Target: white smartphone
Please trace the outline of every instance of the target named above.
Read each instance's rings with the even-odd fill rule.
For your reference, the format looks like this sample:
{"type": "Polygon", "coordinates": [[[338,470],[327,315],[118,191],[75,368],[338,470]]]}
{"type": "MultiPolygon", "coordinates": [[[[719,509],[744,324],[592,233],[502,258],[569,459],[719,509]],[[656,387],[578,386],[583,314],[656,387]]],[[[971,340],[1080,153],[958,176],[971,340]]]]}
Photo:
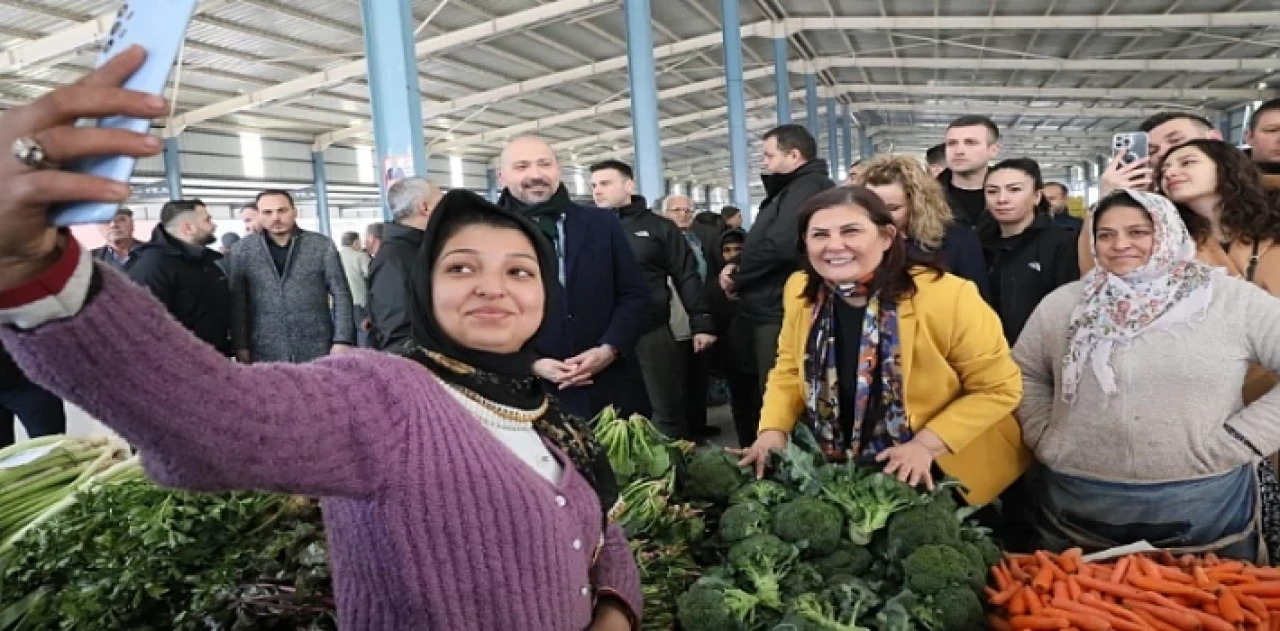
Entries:
{"type": "MultiPolygon", "coordinates": [[[[121,8],[96,66],[100,66],[115,55],[133,45],[140,45],[148,52],[145,62],[122,86],[127,89],[157,95],[164,93],[170,72],[175,64],[198,0],[126,0],[121,8]]],[[[50,212],[50,222],[57,226],[108,223],[119,204],[98,202],[74,202],[55,206],[50,212]]],[[[128,183],[136,162],[134,157],[115,155],[88,158],[63,165],[64,170],[87,174],[128,183]]],[[[128,130],[144,134],[150,130],[151,120],[114,116],[95,120],[80,121],[79,125],[128,130]]]]}
{"type": "Polygon", "coordinates": [[[1130,164],[1138,160],[1149,157],[1149,135],[1144,132],[1132,132],[1130,133],[1118,133],[1113,136],[1113,153],[1121,156],[1122,164],[1130,164]]]}

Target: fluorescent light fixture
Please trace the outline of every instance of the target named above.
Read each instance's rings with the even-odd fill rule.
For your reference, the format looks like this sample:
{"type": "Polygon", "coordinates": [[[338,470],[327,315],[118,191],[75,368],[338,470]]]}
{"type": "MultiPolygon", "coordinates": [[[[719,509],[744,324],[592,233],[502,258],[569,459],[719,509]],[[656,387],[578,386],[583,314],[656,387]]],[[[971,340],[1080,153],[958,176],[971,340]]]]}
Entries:
{"type": "Polygon", "coordinates": [[[449,157],[450,175],[450,184],[451,188],[463,188],[465,180],[464,175],[464,165],[461,157],[455,155],[449,157]]]}
{"type": "Polygon", "coordinates": [[[241,132],[239,136],[244,176],[248,178],[261,179],[265,177],[265,168],[261,136],[255,133],[247,132],[241,132]]]}
{"type": "Polygon", "coordinates": [[[357,166],[357,174],[360,182],[368,184],[376,182],[376,176],[374,166],[373,148],[368,146],[355,146],[357,166]]]}

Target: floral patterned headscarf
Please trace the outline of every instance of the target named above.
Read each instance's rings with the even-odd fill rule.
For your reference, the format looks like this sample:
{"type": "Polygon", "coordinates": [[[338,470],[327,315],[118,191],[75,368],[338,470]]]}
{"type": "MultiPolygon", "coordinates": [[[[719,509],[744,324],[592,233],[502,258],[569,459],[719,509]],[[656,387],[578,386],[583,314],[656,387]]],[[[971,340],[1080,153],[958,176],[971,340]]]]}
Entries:
{"type": "Polygon", "coordinates": [[[1095,267],[1082,278],[1084,289],[1081,301],[1074,311],[1068,330],[1068,347],[1064,358],[1063,394],[1066,402],[1072,402],[1086,366],[1090,367],[1105,393],[1114,394],[1117,390],[1115,373],[1111,363],[1111,352],[1117,344],[1127,343],[1147,332],[1165,329],[1204,313],[1210,302],[1213,268],[1196,259],[1196,246],[1173,203],[1164,197],[1142,191],[1128,189],[1115,192],[1114,196],[1126,195],[1147,211],[1154,225],[1154,246],[1148,261],[1127,274],[1117,275],[1106,271],[1099,262],[1096,238],[1090,238],[1095,267]]]}

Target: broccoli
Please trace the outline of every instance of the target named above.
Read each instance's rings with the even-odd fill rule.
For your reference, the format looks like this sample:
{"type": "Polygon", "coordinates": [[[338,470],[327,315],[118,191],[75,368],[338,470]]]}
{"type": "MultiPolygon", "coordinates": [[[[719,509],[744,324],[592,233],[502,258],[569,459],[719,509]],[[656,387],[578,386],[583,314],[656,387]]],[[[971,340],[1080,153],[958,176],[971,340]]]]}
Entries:
{"type": "Polygon", "coordinates": [[[839,575],[860,576],[867,572],[873,562],[873,555],[864,547],[847,544],[842,544],[829,554],[812,562],[813,566],[825,577],[829,579],[839,575]]]}
{"type": "Polygon", "coordinates": [[[964,541],[952,545],[967,558],[972,568],[977,572],[981,573],[985,577],[989,571],[990,566],[986,564],[981,550],[975,544],[964,541]]]}
{"type": "Polygon", "coordinates": [[[980,631],[987,628],[983,605],[973,590],[953,585],[928,598],[927,605],[935,614],[940,625],[937,629],[948,631],[980,631]]]}
{"type": "Polygon", "coordinates": [[[729,499],[729,505],[735,505],[753,501],[764,505],[769,508],[773,508],[791,498],[791,493],[786,487],[776,481],[764,479],[751,481],[736,490],[729,499]]]}
{"type": "Polygon", "coordinates": [[[960,540],[960,525],[952,513],[939,509],[932,503],[909,508],[893,516],[888,523],[885,551],[893,558],[903,558],[922,546],[933,544],[954,544],[960,540]]]}
{"type": "Polygon", "coordinates": [[[808,563],[797,563],[783,578],[780,585],[782,594],[787,598],[791,599],[803,594],[820,589],[826,580],[816,567],[808,563]]]}
{"type": "Polygon", "coordinates": [[[763,605],[776,609],[782,609],[781,582],[790,570],[798,556],[798,548],[772,535],[757,535],[733,545],[728,552],[728,563],[737,573],[746,578],[755,589],[755,594],[763,605]]]}
{"type": "Polygon", "coordinates": [[[749,480],[749,475],[745,470],[737,465],[737,459],[721,448],[707,447],[695,450],[686,463],[685,475],[678,478],[683,484],[683,494],[689,499],[705,501],[720,505],[726,504],[733,492],[749,480]]]}
{"type": "Polygon", "coordinates": [[[904,590],[886,602],[876,616],[880,631],[916,631],[921,628],[931,631],[950,631],[942,625],[938,613],[924,600],[909,590],[904,590]]]}
{"type": "Polygon", "coordinates": [[[806,626],[799,627],[807,631],[872,631],[869,627],[861,626],[857,623],[857,619],[862,613],[862,608],[858,606],[853,607],[846,611],[838,605],[828,601],[817,595],[810,593],[799,597],[792,603],[790,615],[806,626]]]}
{"type": "Polygon", "coordinates": [[[720,536],[726,543],[734,543],[759,534],[766,534],[769,530],[769,524],[772,518],[770,511],[762,504],[753,501],[731,506],[725,510],[720,520],[720,536]]]}
{"type": "Polygon", "coordinates": [[[798,545],[814,556],[826,554],[835,549],[840,542],[843,531],[843,516],[838,508],[819,499],[810,497],[801,497],[781,505],[775,510],[773,520],[773,533],[784,540],[798,545]]]}
{"type": "Polygon", "coordinates": [[[855,479],[848,475],[837,477],[823,486],[822,491],[824,497],[840,506],[849,519],[848,529],[850,540],[859,545],[867,545],[876,531],[885,527],[891,516],[920,501],[921,496],[915,489],[891,476],[876,473],[855,479]]]}
{"type": "Polygon", "coordinates": [[[998,565],[1003,558],[1003,553],[999,546],[992,540],[984,537],[971,542],[978,550],[983,560],[983,565],[987,568],[998,565]]]}
{"type": "Polygon", "coordinates": [[[730,631],[749,628],[754,625],[759,599],[755,596],[737,588],[731,583],[720,578],[704,577],[696,582],[684,593],[677,598],[677,615],[681,628],[687,631],[730,631]]]}
{"type": "Polygon", "coordinates": [[[929,595],[935,594],[952,585],[959,585],[980,591],[985,581],[984,574],[974,568],[967,557],[955,548],[945,545],[926,545],[917,549],[904,559],[902,567],[907,587],[920,594],[929,595]]]}

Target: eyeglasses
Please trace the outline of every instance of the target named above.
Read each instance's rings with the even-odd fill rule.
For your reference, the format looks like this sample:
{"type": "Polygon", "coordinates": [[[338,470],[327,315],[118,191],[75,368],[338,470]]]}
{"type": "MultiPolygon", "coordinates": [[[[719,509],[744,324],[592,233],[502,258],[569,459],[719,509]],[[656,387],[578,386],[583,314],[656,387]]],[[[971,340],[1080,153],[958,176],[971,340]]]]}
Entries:
{"type": "Polygon", "coordinates": [[[670,213],[683,214],[691,213],[693,209],[691,208],[686,207],[682,208],[671,208],[666,211],[670,213]]]}

